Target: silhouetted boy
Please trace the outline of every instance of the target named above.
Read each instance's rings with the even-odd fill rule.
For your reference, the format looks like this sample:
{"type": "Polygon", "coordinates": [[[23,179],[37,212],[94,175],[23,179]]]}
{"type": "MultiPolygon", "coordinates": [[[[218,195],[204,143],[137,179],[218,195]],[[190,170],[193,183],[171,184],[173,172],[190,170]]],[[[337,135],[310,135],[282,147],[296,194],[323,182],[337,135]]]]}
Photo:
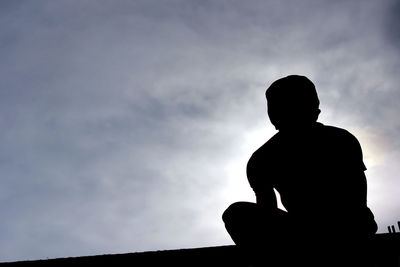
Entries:
{"type": "Polygon", "coordinates": [[[232,204],[222,215],[227,230],[236,244],[244,249],[257,261],[284,265],[293,263],[310,264],[325,266],[338,263],[342,266],[359,263],[363,258],[368,240],[377,230],[373,214],[367,206],[367,185],[364,173],[366,168],[363,162],[360,144],[355,137],[345,130],[330,126],[326,126],[317,122],[319,112],[319,99],[314,85],[307,77],[292,75],[275,81],[266,91],[269,119],[279,132],[252,154],[247,166],[247,174],[249,182],[255,193],[257,203],[239,202],[232,204]],[[280,193],[282,203],[287,212],[277,208],[277,203],[274,188],[280,193]]]}

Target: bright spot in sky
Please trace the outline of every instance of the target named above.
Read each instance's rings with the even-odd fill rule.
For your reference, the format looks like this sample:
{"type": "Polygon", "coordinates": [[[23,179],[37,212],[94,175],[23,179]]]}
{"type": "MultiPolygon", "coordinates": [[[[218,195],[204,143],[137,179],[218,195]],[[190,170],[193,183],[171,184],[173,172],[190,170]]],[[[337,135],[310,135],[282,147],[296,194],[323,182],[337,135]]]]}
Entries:
{"type": "MultiPolygon", "coordinates": [[[[276,132],[273,126],[265,124],[266,125],[260,125],[249,131],[244,135],[244,141],[241,147],[241,151],[238,155],[227,167],[228,187],[227,185],[225,198],[227,202],[246,201],[255,202],[255,195],[248,182],[246,174],[246,169],[247,163],[252,153],[256,150],[275,134],[276,132]]],[[[277,197],[278,208],[285,210],[280,200],[280,196],[278,192],[274,190],[277,197]]]]}
{"type": "Polygon", "coordinates": [[[363,157],[365,165],[369,168],[375,167],[380,165],[385,162],[385,155],[384,151],[389,148],[385,141],[383,133],[381,133],[377,130],[365,128],[361,129],[362,128],[355,128],[352,132],[357,138],[359,141],[363,150],[363,157]]]}

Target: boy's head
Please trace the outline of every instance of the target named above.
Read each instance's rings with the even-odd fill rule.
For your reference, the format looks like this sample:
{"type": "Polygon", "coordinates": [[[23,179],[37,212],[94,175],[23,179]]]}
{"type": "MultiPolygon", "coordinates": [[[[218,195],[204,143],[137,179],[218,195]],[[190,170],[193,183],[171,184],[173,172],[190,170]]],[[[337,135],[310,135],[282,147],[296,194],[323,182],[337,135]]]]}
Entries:
{"type": "Polygon", "coordinates": [[[271,84],[271,86],[267,89],[265,94],[267,99],[268,113],[271,123],[279,130],[288,130],[296,128],[302,128],[311,125],[317,121],[319,113],[320,113],[318,96],[314,85],[306,76],[291,75],[286,77],[279,79],[271,84]]]}

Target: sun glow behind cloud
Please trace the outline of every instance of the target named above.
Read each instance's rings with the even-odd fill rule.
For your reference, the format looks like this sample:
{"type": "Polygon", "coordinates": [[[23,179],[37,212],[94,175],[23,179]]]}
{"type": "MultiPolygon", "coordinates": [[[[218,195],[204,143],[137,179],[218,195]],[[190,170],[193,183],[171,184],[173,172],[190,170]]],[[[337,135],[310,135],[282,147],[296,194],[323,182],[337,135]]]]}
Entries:
{"type": "MultiPolygon", "coordinates": [[[[265,123],[265,125],[260,125],[250,130],[243,134],[243,141],[241,145],[242,152],[235,158],[233,158],[229,165],[226,166],[227,180],[225,190],[225,202],[232,203],[238,201],[243,201],[256,202],[255,195],[250,186],[247,180],[246,171],[246,165],[252,153],[262,145],[277,132],[272,125],[265,123]]],[[[277,197],[278,208],[285,210],[281,202],[279,193],[275,189],[275,193],[277,197]]]]}
{"type": "Polygon", "coordinates": [[[321,100],[321,122],[347,129],[360,139],[368,169],[369,199],[381,227],[385,232],[385,225],[399,219],[398,177],[400,162],[398,64],[398,9],[392,0],[326,1],[315,0],[297,1],[193,1],[172,0],[167,2],[153,1],[56,1],[4,1],[0,2],[1,61],[0,150],[0,168],[2,175],[0,190],[2,218],[0,222],[0,260],[15,260],[97,254],[226,244],[230,240],[222,225],[220,216],[226,206],[238,200],[255,201],[254,194],[248,184],[245,169],[250,155],[276,132],[266,117],[264,91],[273,80],[289,74],[307,75],[316,84],[321,100]]]}

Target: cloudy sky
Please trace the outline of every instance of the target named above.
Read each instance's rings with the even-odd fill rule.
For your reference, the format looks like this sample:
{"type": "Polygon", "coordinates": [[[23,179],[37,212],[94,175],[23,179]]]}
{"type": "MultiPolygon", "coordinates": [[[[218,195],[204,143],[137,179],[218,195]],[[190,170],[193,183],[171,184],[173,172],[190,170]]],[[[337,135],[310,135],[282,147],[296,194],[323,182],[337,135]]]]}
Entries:
{"type": "Polygon", "coordinates": [[[400,28],[400,3],[394,0],[324,1],[319,0],[231,1],[170,0],[116,1],[48,0],[4,0],[0,5],[0,261],[9,261],[233,244],[220,219],[225,208],[235,200],[255,201],[245,175],[245,167],[250,154],[276,132],[267,119],[264,91],[275,79],[291,74],[307,75],[317,86],[321,102],[321,122],[347,129],[359,139],[363,148],[368,180],[368,203],[379,225],[379,232],[386,232],[386,226],[400,221],[400,87],[400,28]]]}

